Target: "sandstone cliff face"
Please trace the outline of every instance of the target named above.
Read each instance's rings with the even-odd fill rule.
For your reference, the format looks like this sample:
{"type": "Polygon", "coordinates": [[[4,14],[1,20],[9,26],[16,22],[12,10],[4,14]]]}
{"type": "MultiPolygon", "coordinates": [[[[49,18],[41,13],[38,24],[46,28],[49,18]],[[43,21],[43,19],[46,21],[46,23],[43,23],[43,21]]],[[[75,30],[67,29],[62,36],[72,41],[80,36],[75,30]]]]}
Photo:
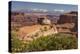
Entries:
{"type": "Polygon", "coordinates": [[[60,19],[58,20],[58,24],[69,23],[77,23],[78,19],[78,16],[76,12],[69,12],[71,13],[66,13],[62,15],[60,15],[60,19]]]}
{"type": "Polygon", "coordinates": [[[61,33],[62,31],[64,32],[65,31],[69,30],[69,32],[73,33],[72,32],[75,32],[78,33],[78,13],[76,12],[65,13],[66,14],[60,15],[60,18],[57,23],[59,25],[58,28],[61,28],[61,29],[58,29],[61,33]],[[72,27],[71,29],[70,27],[72,27]],[[66,30],[64,30],[65,28],[66,30]],[[66,26],[65,25],[66,24],[66,26]],[[68,24],[70,24],[68,25],[68,24]],[[75,25],[73,26],[73,25],[75,25]],[[63,26],[62,26],[63,25],[63,26]],[[70,25],[70,26],[69,26],[70,25]],[[62,29],[62,30],[61,30],[62,29]]]}
{"type": "Polygon", "coordinates": [[[38,38],[42,36],[46,36],[58,33],[55,25],[52,26],[52,27],[49,25],[34,25],[32,26],[26,26],[19,29],[18,33],[18,37],[20,40],[24,40],[31,41],[34,39],[38,38]]]}

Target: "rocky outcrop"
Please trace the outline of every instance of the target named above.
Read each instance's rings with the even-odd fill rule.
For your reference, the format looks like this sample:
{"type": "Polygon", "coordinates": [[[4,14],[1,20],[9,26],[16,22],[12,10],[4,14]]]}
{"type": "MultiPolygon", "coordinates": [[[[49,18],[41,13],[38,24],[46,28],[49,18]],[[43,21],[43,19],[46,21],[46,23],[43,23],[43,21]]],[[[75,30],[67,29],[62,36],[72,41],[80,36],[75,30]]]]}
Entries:
{"type": "Polygon", "coordinates": [[[69,12],[71,13],[66,13],[62,15],[60,15],[60,19],[58,20],[58,24],[69,23],[77,23],[78,19],[78,17],[77,12],[69,12]]]}
{"type": "Polygon", "coordinates": [[[21,28],[20,29],[18,33],[18,36],[20,40],[25,40],[30,41],[37,38],[41,36],[45,36],[54,34],[58,33],[55,25],[52,26],[54,27],[52,27],[48,25],[36,25],[32,26],[26,27],[28,26],[21,28]]]}
{"type": "Polygon", "coordinates": [[[58,32],[67,32],[72,33],[76,32],[77,35],[78,31],[78,13],[76,12],[69,12],[71,13],[66,13],[62,15],[60,15],[60,18],[57,23],[58,25],[57,26],[58,32]]]}

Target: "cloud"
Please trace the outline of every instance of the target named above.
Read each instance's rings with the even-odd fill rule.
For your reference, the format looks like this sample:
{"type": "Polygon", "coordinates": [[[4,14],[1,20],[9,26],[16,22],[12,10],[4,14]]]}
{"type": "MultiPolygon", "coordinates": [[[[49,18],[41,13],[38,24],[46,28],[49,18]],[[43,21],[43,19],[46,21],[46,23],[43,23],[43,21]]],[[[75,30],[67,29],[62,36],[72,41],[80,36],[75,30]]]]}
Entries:
{"type": "Polygon", "coordinates": [[[49,11],[47,9],[43,9],[33,8],[35,9],[30,9],[34,11],[40,11],[45,12],[49,11]]]}
{"type": "Polygon", "coordinates": [[[40,11],[47,12],[49,10],[43,9],[39,9],[40,11]]]}
{"type": "Polygon", "coordinates": [[[54,9],[54,11],[64,12],[64,10],[60,9],[54,9]]]}

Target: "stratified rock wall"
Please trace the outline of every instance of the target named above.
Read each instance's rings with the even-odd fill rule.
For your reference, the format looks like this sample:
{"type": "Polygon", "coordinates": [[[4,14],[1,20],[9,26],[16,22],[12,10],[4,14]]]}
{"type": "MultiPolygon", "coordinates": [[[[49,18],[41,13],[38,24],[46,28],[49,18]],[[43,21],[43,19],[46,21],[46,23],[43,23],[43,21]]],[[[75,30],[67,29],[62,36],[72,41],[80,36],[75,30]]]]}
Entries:
{"type": "Polygon", "coordinates": [[[71,13],[66,13],[62,15],[60,15],[60,18],[57,23],[60,27],[58,27],[63,29],[61,30],[67,31],[65,30],[64,30],[65,29],[61,27],[61,25],[64,25],[64,27],[68,29],[66,30],[71,30],[69,31],[78,33],[78,12],[69,12],[71,13]],[[67,28],[67,27],[71,27],[67,24],[72,24],[70,25],[74,24],[74,27],[70,28],[67,28]],[[66,26],[63,24],[65,24],[68,26],[66,26]]]}
{"type": "Polygon", "coordinates": [[[77,16],[76,12],[71,12],[69,13],[65,13],[67,14],[60,15],[60,19],[58,20],[58,24],[69,23],[77,23],[78,19],[78,14],[77,16]]]}

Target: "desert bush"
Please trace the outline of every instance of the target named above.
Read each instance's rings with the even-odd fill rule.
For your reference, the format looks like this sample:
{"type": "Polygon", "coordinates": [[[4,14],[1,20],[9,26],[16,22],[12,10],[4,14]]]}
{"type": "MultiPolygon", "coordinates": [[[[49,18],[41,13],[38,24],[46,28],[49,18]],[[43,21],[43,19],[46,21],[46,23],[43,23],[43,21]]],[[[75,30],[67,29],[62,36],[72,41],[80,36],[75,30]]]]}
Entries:
{"type": "Polygon", "coordinates": [[[30,43],[29,43],[25,49],[25,51],[39,51],[52,50],[59,50],[72,49],[76,49],[77,47],[77,38],[74,36],[70,34],[58,33],[60,34],[50,35],[45,37],[43,36],[35,40],[34,40],[30,43]]]}
{"type": "Polygon", "coordinates": [[[14,31],[12,31],[11,36],[11,51],[14,52],[22,52],[26,46],[28,44],[23,42],[25,41],[23,41],[18,39],[17,37],[17,33],[14,31]]]}
{"type": "Polygon", "coordinates": [[[27,52],[36,51],[40,51],[53,50],[59,50],[72,49],[77,49],[77,47],[78,43],[76,42],[78,42],[76,37],[70,34],[66,34],[62,33],[55,34],[46,36],[42,36],[36,39],[35,39],[32,41],[28,43],[24,43],[24,41],[17,39],[17,37],[15,36],[17,36],[15,32],[11,35],[13,36],[12,39],[13,39],[11,43],[12,43],[12,52],[27,52]]]}

